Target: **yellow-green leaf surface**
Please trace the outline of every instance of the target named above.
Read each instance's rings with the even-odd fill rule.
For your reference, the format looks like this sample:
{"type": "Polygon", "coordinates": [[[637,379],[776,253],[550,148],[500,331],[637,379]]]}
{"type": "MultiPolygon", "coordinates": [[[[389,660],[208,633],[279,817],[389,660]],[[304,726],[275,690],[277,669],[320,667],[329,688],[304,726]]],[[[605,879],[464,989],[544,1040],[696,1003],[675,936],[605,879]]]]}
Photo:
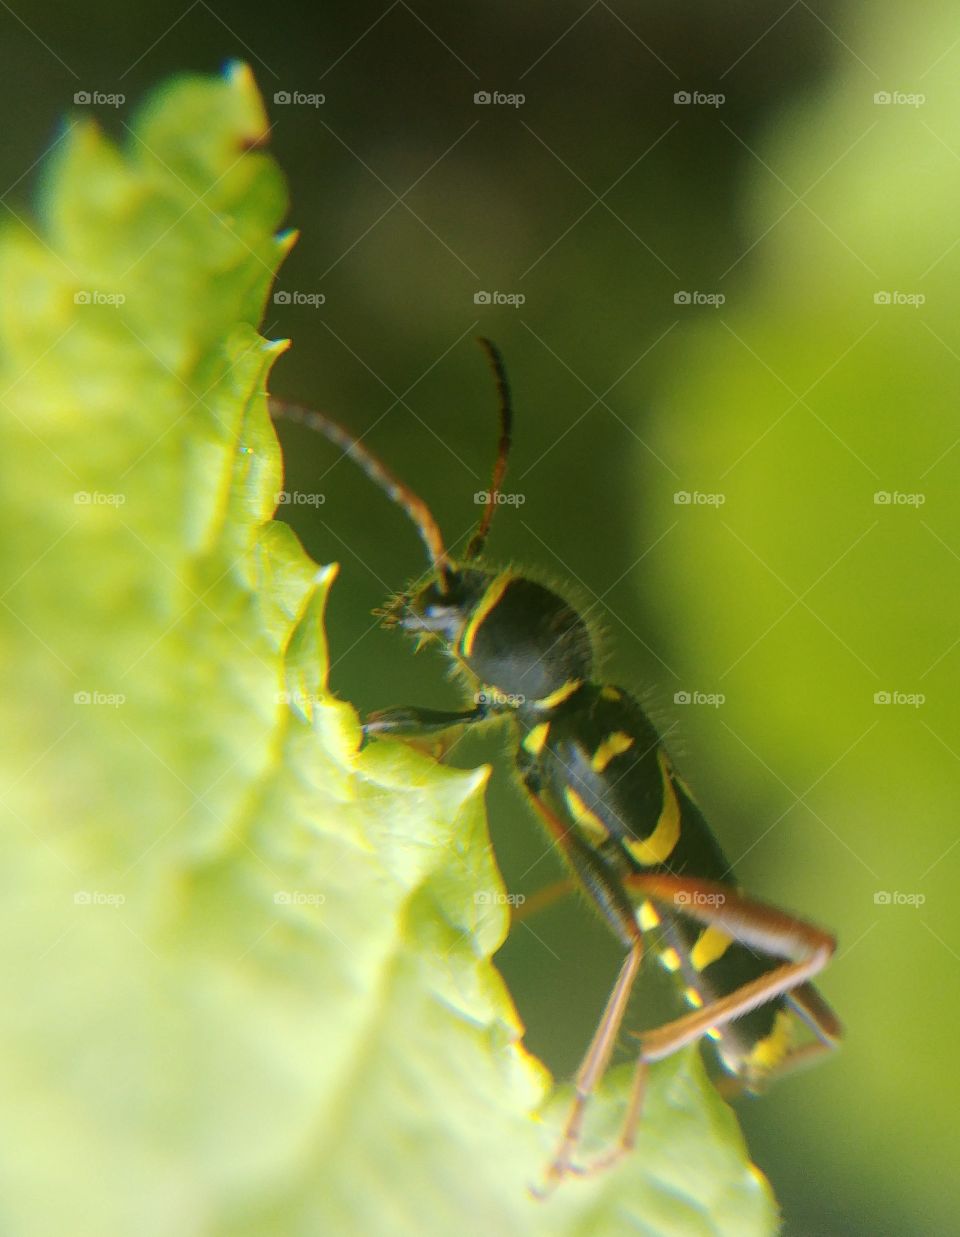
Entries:
{"type": "MultiPolygon", "coordinates": [[[[0,923],[5,998],[0,1005],[0,1232],[11,1235],[372,1234],[615,1233],[755,1235],[776,1227],[768,1188],[748,1164],[735,1122],[688,1053],[655,1069],[640,1150],[609,1175],[566,1185],[544,1204],[529,1197],[555,1138],[564,1096],[541,1109],[550,1079],[523,1049],[513,1004],[490,960],[508,925],[482,808],[486,771],[455,772],[397,744],[361,745],[355,711],[327,694],[321,608],[335,569],[317,567],[273,514],[282,481],[280,452],[262,398],[266,374],[281,348],[256,334],[265,295],[291,239],[277,232],[287,208],[282,178],[261,144],[267,122],[249,72],[235,67],[222,78],[173,81],[138,114],[120,150],[90,124],[67,128],[47,162],[39,220],[9,225],[0,237],[0,522],[2,694],[0,698],[0,923]]],[[[614,1130],[629,1080],[616,1073],[597,1105],[592,1138],[614,1130]]]]}

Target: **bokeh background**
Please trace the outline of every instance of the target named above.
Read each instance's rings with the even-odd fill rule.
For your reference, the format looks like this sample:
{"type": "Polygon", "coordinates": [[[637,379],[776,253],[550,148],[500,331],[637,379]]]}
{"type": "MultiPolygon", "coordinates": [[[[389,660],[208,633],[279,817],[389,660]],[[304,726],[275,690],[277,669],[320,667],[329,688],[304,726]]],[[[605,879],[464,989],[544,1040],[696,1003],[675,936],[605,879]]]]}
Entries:
{"type": "MultiPolygon", "coordinates": [[[[606,676],[643,694],[748,888],[837,930],[842,950],[821,985],[844,1018],[850,1038],[839,1057],[741,1108],[751,1149],[782,1201],[788,1235],[960,1233],[956,1207],[960,962],[957,669],[960,658],[960,329],[960,15],[949,5],[806,3],[707,5],[382,3],[263,6],[158,3],[145,10],[101,2],[70,10],[39,0],[27,10],[4,6],[0,202],[20,215],[36,200],[38,155],[56,142],[65,112],[92,114],[121,141],[136,99],[168,74],[248,60],[270,105],[273,148],[288,174],[298,245],[282,271],[263,331],[294,343],[274,372],[274,391],[333,412],[430,501],[452,545],[462,544],[478,514],[495,443],[494,386],[474,337],[491,335],[507,358],[517,411],[515,454],[489,552],[570,587],[604,634],[606,676]]],[[[305,433],[283,430],[290,494],[323,496],[285,508],[312,555],[343,564],[330,615],[334,687],[362,710],[398,703],[450,704],[456,696],[436,658],[415,657],[369,613],[422,567],[419,543],[407,523],[353,468],[305,433]]],[[[499,957],[536,1051],[561,1075],[574,1070],[607,993],[619,951],[587,909],[572,899],[517,927],[499,957]]],[[[503,737],[491,732],[459,742],[451,759],[495,762],[490,828],[508,888],[527,897],[559,873],[512,781],[503,737]]],[[[655,980],[632,1014],[638,1024],[654,1017],[664,994],[655,980]]]]}

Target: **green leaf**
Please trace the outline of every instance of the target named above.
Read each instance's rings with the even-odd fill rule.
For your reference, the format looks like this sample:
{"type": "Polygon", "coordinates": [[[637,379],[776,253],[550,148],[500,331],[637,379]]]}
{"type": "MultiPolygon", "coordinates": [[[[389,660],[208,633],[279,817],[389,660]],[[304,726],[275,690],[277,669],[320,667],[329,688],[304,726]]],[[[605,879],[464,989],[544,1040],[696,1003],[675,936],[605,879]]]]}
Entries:
{"type": "MultiPolygon", "coordinates": [[[[735,1123],[686,1053],[655,1070],[640,1150],[607,1176],[567,1185],[544,1205],[529,1197],[556,1137],[557,1104],[535,1119],[550,1079],[520,1045],[521,1025],[491,958],[505,936],[508,917],[482,811],[487,770],[452,771],[399,744],[361,745],[356,713],[327,692],[322,608],[336,569],[316,568],[285,525],[273,521],[282,468],[262,389],[280,345],[261,340],[256,329],[275,270],[292,239],[276,232],[287,205],[281,175],[260,149],[266,118],[248,70],[233,67],[222,79],[185,78],[167,85],[137,117],[121,151],[88,123],[66,129],[47,165],[41,222],[8,227],[0,237],[0,467],[2,812],[0,922],[7,998],[0,1009],[0,1211],[4,1233],[136,1234],[605,1232],[694,1233],[764,1234],[774,1226],[768,1190],[747,1163],[735,1123]]],[[[596,1133],[612,1132],[629,1083],[618,1074],[595,1107],[596,1133]]]]}

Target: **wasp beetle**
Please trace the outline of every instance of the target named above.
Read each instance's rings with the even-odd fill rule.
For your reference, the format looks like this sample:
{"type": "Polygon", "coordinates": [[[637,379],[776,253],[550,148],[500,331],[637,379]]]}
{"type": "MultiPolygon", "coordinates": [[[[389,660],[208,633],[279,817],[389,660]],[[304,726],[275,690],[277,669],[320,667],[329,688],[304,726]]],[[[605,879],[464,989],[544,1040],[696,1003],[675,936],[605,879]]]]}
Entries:
{"type": "Polygon", "coordinates": [[[321,413],[270,397],[270,412],[317,430],[349,456],[411,518],[425,544],[430,573],[382,611],[385,623],[440,644],[475,690],[472,707],[449,712],[402,706],[373,713],[364,724],[365,738],[416,738],[506,715],[513,725],[519,780],[574,879],[585,891],[625,950],[624,961],[575,1080],[575,1096],[541,1193],[584,1166],[576,1158],[587,1103],[610,1061],[647,944],[680,985],[690,1011],[655,1029],[633,1033],[638,1045],[635,1077],[618,1144],[590,1167],[607,1165],[632,1147],[642,1110],[648,1065],[699,1039],[709,1038],[734,1090],[759,1092],[770,1079],[837,1045],[842,1032],[836,1016],[810,981],[830,960],[836,946],[832,935],[740,891],[726,858],[648,716],[627,689],[598,681],[592,635],[581,613],[558,593],[514,570],[489,567],[481,558],[507,465],[512,435],[512,406],[502,358],[490,341],[481,340],[493,367],[499,391],[500,436],[488,501],[461,561],[453,561],[427,504],[397,479],[354,435],[321,413]]]}

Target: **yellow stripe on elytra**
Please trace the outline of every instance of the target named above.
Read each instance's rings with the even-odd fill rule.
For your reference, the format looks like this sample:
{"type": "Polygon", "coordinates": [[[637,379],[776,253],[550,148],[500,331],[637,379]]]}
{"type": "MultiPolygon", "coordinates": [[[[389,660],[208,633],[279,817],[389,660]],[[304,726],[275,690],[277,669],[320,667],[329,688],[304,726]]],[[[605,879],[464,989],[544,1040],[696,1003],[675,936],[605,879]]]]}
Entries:
{"type": "Polygon", "coordinates": [[[514,577],[512,572],[504,571],[495,577],[485,591],[463,631],[460,649],[462,655],[467,658],[471,656],[476,635],[481,625],[501,599],[509,583],[514,577]]]}
{"type": "Polygon", "coordinates": [[[601,819],[587,807],[581,796],[572,787],[564,787],[564,795],[568,808],[577,824],[586,832],[590,834],[597,842],[601,843],[607,840],[609,836],[608,830],[601,819]]]}
{"type": "Polygon", "coordinates": [[[660,952],[659,959],[662,966],[667,970],[671,972],[675,972],[680,969],[681,963],[680,955],[674,947],[667,947],[660,952]]]}
{"type": "Polygon", "coordinates": [[[614,701],[620,701],[622,698],[622,693],[615,687],[607,685],[601,688],[600,696],[604,699],[614,701]]]}
{"type": "Polygon", "coordinates": [[[768,1035],[756,1043],[746,1058],[745,1064],[750,1073],[759,1074],[768,1072],[781,1063],[791,1046],[793,1026],[791,1016],[785,1010],[778,1010],[773,1028],[768,1035]]]}
{"type": "Polygon", "coordinates": [[[704,1003],[701,995],[694,987],[686,987],[683,994],[688,1003],[695,1008],[701,1008],[704,1003]]]}
{"type": "Polygon", "coordinates": [[[648,838],[625,840],[624,844],[637,862],[644,866],[653,866],[666,862],[679,840],[681,827],[681,809],[673,786],[668,759],[662,749],[658,749],[657,756],[661,771],[663,790],[663,806],[655,828],[648,838]]]}
{"type": "Polygon", "coordinates": [[[550,722],[541,722],[531,728],[522,741],[522,746],[530,755],[539,756],[545,745],[550,727],[550,722]]]}
{"type": "Polygon", "coordinates": [[[582,683],[582,679],[570,679],[552,693],[535,701],[536,706],[541,709],[550,710],[562,703],[577,691],[582,683]]]}
{"type": "Polygon", "coordinates": [[[651,902],[646,901],[641,904],[638,913],[638,921],[640,926],[643,931],[649,931],[660,925],[661,919],[651,902]]]}
{"type": "Polygon", "coordinates": [[[701,972],[713,962],[723,956],[732,940],[730,936],[715,926],[710,925],[699,936],[691,952],[690,959],[694,969],[701,972]]]}
{"type": "Polygon", "coordinates": [[[600,743],[593,755],[591,761],[591,768],[598,773],[602,773],[613,758],[626,751],[634,744],[634,738],[622,731],[612,733],[600,743]]]}

